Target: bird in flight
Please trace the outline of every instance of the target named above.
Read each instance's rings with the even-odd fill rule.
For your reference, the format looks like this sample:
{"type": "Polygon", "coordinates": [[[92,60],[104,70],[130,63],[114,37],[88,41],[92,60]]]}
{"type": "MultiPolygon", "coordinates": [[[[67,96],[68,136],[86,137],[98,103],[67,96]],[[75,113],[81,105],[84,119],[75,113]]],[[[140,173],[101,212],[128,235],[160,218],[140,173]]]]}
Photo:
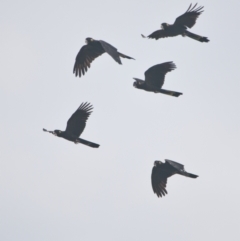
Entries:
{"type": "Polygon", "coordinates": [[[145,81],[142,80],[137,78],[132,78],[136,81],[133,84],[134,87],[139,89],[143,89],[143,90],[156,93],[160,93],[177,97],[181,95],[182,95],[182,93],[168,90],[162,89],[162,85],[163,86],[166,73],[170,72],[176,68],[176,65],[172,62],[166,62],[164,63],[155,65],[151,67],[144,73],[145,75],[145,81]]]}
{"type": "Polygon", "coordinates": [[[79,108],[75,111],[69,119],[67,123],[67,126],[65,131],[56,130],[52,131],[49,131],[45,129],[42,130],[48,132],[56,136],[61,137],[76,144],[81,143],[88,146],[95,148],[98,148],[100,145],[83,139],[78,137],[82,134],[82,133],[86,125],[86,122],[88,118],[92,112],[93,106],[89,103],[85,102],[87,103],[82,103],[79,108]]]}
{"type": "Polygon", "coordinates": [[[152,174],[151,177],[153,192],[159,197],[165,196],[167,193],[166,186],[167,182],[167,178],[168,178],[175,174],[179,174],[188,177],[193,178],[197,178],[198,176],[194,174],[189,173],[184,170],[184,166],[182,164],[169,160],[166,159],[164,163],[160,161],[156,161],[154,162],[154,166],[152,170],[152,174]]]}
{"type": "MultiPolygon", "coordinates": [[[[192,33],[187,30],[187,28],[192,28],[195,24],[197,19],[203,11],[203,7],[201,6],[196,8],[196,3],[192,8],[192,4],[190,4],[190,5],[186,12],[177,18],[173,24],[163,23],[161,25],[161,29],[154,32],[148,36],[146,37],[151,38],[157,40],[160,38],[171,37],[177,36],[178,35],[187,36],[198,41],[203,42],[209,42],[209,38],[205,37],[192,33]]],[[[141,36],[145,38],[144,34],[141,36]]]]}
{"type": "Polygon", "coordinates": [[[118,63],[122,65],[120,57],[130,59],[135,59],[121,53],[117,51],[117,49],[108,43],[102,40],[95,40],[91,38],[86,38],[86,45],[83,46],[77,54],[73,70],[73,73],[75,73],[75,76],[79,76],[80,77],[85,74],[90,66],[90,65],[93,60],[101,55],[106,52],[107,53],[118,63]]]}

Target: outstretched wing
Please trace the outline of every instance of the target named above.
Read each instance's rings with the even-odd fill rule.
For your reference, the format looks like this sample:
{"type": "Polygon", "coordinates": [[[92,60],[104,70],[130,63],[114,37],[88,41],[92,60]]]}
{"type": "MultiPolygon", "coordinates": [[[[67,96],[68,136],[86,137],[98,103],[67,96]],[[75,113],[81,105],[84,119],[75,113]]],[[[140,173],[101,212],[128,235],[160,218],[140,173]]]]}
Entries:
{"type": "Polygon", "coordinates": [[[77,76],[81,77],[81,75],[84,75],[90,67],[90,63],[96,58],[103,54],[104,52],[99,49],[92,47],[94,46],[88,45],[84,45],[80,50],[77,55],[76,58],[73,70],[73,74],[74,72],[76,77],[77,76]]]}
{"type": "Polygon", "coordinates": [[[85,102],[87,103],[82,103],[78,109],[74,112],[70,118],[67,123],[67,126],[65,131],[68,132],[77,137],[81,136],[80,135],[83,131],[86,125],[86,122],[88,118],[92,112],[93,106],[89,103],[85,102]]]}
{"type": "Polygon", "coordinates": [[[99,40],[99,41],[101,44],[103,48],[114,60],[120,64],[122,64],[120,59],[119,54],[117,51],[117,48],[116,48],[108,43],[102,40],[99,40]]]}
{"type": "Polygon", "coordinates": [[[192,8],[192,4],[190,4],[190,5],[186,12],[177,18],[176,19],[174,23],[174,25],[183,25],[188,27],[189,28],[193,27],[195,24],[197,19],[203,11],[203,6],[198,6],[200,7],[195,8],[197,4],[197,2],[192,8]]]}
{"type": "MultiPolygon", "coordinates": [[[[152,33],[148,36],[146,37],[150,38],[157,40],[157,39],[162,38],[170,37],[166,31],[162,29],[158,30],[152,33]]],[[[145,37],[144,35],[141,36],[145,37]]]]}
{"type": "Polygon", "coordinates": [[[155,86],[159,88],[161,88],[164,83],[164,81],[166,73],[167,73],[175,69],[176,67],[176,65],[172,62],[166,62],[164,63],[155,65],[148,69],[145,73],[145,80],[147,84],[155,86]]]}
{"type": "Polygon", "coordinates": [[[154,166],[152,170],[152,173],[151,177],[153,192],[159,197],[165,196],[167,193],[166,187],[168,175],[167,174],[164,170],[164,169],[158,166],[154,166]]]}

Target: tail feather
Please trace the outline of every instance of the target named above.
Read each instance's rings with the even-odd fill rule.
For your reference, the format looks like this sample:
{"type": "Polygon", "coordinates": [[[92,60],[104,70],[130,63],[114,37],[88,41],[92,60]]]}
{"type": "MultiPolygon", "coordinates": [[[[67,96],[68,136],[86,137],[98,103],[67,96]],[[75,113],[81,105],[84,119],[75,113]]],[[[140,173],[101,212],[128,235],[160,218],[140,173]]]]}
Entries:
{"type": "Polygon", "coordinates": [[[186,30],[185,33],[185,35],[191,38],[201,42],[209,42],[210,40],[206,37],[200,36],[196,34],[190,32],[186,30]]]}
{"type": "Polygon", "coordinates": [[[193,178],[197,178],[199,176],[194,174],[189,173],[188,172],[188,177],[193,178]]]}
{"type": "Polygon", "coordinates": [[[118,51],[119,56],[123,58],[131,59],[136,60],[134,58],[130,57],[119,52],[118,51]]]}
{"type": "Polygon", "coordinates": [[[185,176],[188,177],[193,178],[197,178],[198,176],[199,175],[192,174],[185,171],[181,172],[180,174],[185,176]]]}
{"type": "Polygon", "coordinates": [[[78,138],[76,141],[76,143],[80,143],[91,147],[93,148],[97,148],[101,145],[88,141],[81,138],[78,138]]]}
{"type": "Polygon", "coordinates": [[[176,97],[178,97],[183,94],[183,93],[172,91],[167,90],[163,89],[158,90],[157,92],[168,95],[176,97]]]}

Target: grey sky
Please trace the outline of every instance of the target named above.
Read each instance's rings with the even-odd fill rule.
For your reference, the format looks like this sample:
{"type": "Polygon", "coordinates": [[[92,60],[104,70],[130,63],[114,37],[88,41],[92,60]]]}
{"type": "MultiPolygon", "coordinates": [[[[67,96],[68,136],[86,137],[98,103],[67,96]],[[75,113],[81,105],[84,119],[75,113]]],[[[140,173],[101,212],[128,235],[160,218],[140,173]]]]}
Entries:
{"type": "Polygon", "coordinates": [[[187,10],[191,1],[109,1],[62,1],[50,0],[32,1],[1,1],[0,12],[0,67],[1,146],[0,161],[0,241],[75,241],[79,240],[134,241],[164,240],[168,241],[239,240],[240,209],[239,170],[240,151],[239,144],[240,135],[239,70],[239,34],[237,26],[240,21],[239,11],[240,1],[203,1],[199,2],[205,10],[191,31],[209,38],[211,42],[203,44],[188,38],[176,37],[156,41],[141,38],[140,33],[147,35],[158,29],[162,22],[174,23],[175,18],[187,10]],[[124,54],[134,57],[137,61],[122,59],[123,65],[118,65],[107,53],[95,60],[86,75],[80,79],[71,74],[76,54],[84,43],[86,37],[101,39],[111,44],[124,54]],[[77,145],[43,132],[42,128],[64,130],[68,119],[83,101],[91,102],[95,108],[81,137],[101,145],[99,149],[93,149],[83,145],[77,145]],[[133,77],[143,78],[145,70],[153,65],[168,61],[174,61],[178,68],[167,75],[164,88],[184,93],[178,98],[150,93],[133,88],[133,77]],[[152,192],[150,177],[154,160],[163,160],[167,158],[184,164],[187,171],[200,175],[196,180],[175,176],[168,180],[168,195],[159,200],[152,192]]]}

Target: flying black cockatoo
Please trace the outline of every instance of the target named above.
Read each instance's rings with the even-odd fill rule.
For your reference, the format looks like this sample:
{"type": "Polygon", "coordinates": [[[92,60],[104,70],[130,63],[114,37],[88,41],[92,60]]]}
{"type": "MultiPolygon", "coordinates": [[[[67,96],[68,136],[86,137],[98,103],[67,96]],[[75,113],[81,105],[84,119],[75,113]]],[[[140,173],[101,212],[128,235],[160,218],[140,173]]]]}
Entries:
{"type": "Polygon", "coordinates": [[[165,94],[177,97],[181,95],[183,93],[161,89],[164,83],[165,75],[176,68],[176,65],[172,62],[166,62],[164,63],[155,65],[151,67],[144,73],[145,75],[145,81],[141,80],[142,79],[132,78],[136,80],[133,84],[134,87],[139,89],[143,89],[143,90],[152,92],[165,94]]]}
{"type": "Polygon", "coordinates": [[[52,131],[48,131],[45,129],[42,130],[51,133],[56,136],[61,137],[65,139],[73,142],[76,144],[81,143],[85,145],[87,145],[94,148],[98,148],[100,145],[91,142],[78,137],[82,134],[82,133],[86,125],[86,122],[91,113],[93,108],[91,104],[86,102],[87,103],[82,103],[78,109],[74,112],[70,118],[67,123],[67,126],[65,131],[56,130],[52,131]]]}
{"type": "MultiPolygon", "coordinates": [[[[163,23],[161,25],[161,30],[158,30],[147,36],[148,38],[152,38],[156,40],[160,38],[171,37],[177,36],[178,35],[187,36],[198,41],[203,42],[209,42],[209,39],[206,37],[200,36],[191,32],[187,31],[187,28],[192,28],[195,24],[197,19],[203,11],[203,7],[202,6],[195,8],[197,4],[195,4],[192,8],[192,4],[190,4],[190,5],[186,12],[177,18],[173,24],[163,23]]],[[[145,37],[143,34],[142,37],[145,37]]]]}
{"type": "Polygon", "coordinates": [[[156,161],[154,162],[154,166],[152,170],[152,174],[151,177],[153,192],[159,197],[165,196],[167,193],[166,186],[167,182],[167,178],[175,174],[179,174],[188,177],[193,178],[197,178],[198,176],[187,172],[184,170],[184,166],[182,164],[169,160],[165,160],[165,163],[164,163],[160,161],[156,161]]]}
{"type": "Polygon", "coordinates": [[[120,57],[130,59],[135,59],[133,58],[118,52],[117,49],[108,43],[102,40],[95,40],[91,38],[86,38],[86,45],[83,46],[77,54],[73,70],[73,73],[75,73],[75,76],[79,76],[80,77],[85,74],[90,66],[90,64],[93,60],[101,55],[106,52],[107,53],[117,62],[122,65],[120,57]]]}

